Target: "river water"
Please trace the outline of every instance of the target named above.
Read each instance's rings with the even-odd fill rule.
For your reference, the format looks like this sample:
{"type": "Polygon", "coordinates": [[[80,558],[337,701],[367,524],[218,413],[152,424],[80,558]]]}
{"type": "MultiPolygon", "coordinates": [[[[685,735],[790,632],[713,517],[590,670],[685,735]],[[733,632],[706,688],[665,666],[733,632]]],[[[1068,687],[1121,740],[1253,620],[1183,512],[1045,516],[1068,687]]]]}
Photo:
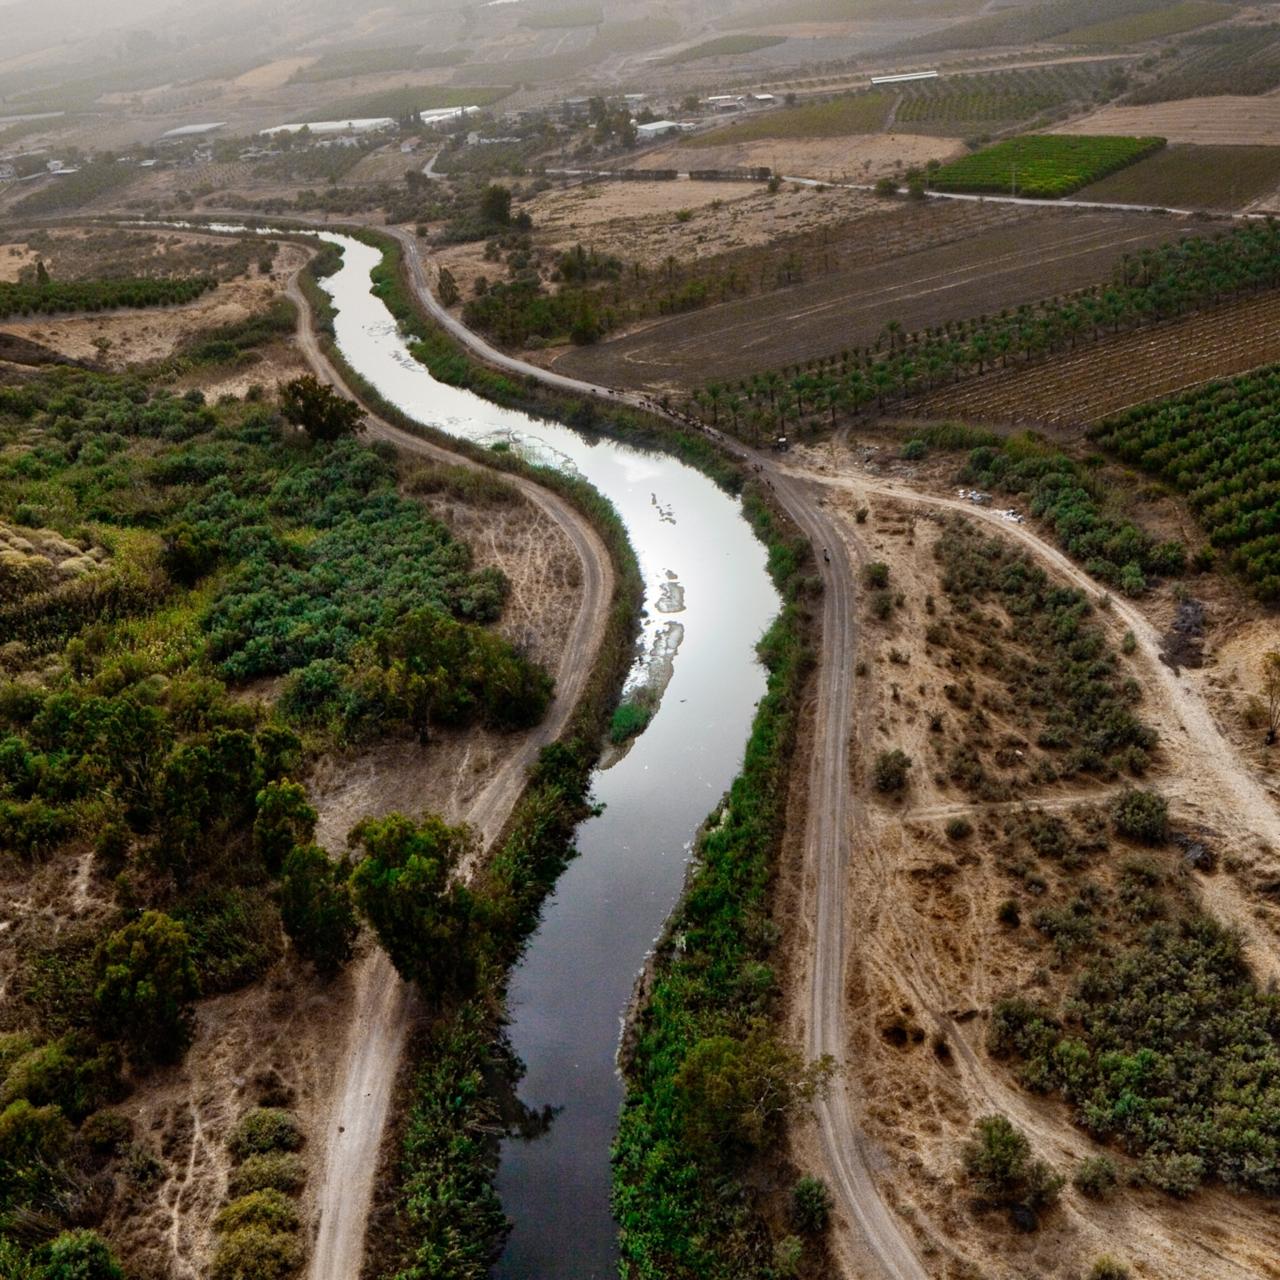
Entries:
{"type": "Polygon", "coordinates": [[[528,1069],[520,1091],[526,1105],[557,1109],[548,1133],[533,1140],[508,1139],[503,1148],[497,1187],[514,1228],[495,1274],[505,1280],[588,1280],[616,1276],[616,1230],[609,1208],[609,1151],[623,1094],[615,1060],[623,1012],[639,969],[680,894],[694,833],[737,774],[765,676],[754,647],[780,606],[766,571],[765,553],[741,514],[740,505],[700,473],[665,455],[649,454],[494,406],[470,392],[440,384],[411,356],[389,312],[371,292],[370,276],[379,252],[351,238],[325,235],[344,247],[344,266],[322,284],[336,306],[335,337],[346,359],[386,398],[416,420],[470,441],[507,443],[534,461],[577,471],[612,501],[625,524],[646,584],[644,630],[637,680],[653,647],[675,648],[670,683],[650,726],[618,764],[597,773],[592,790],[604,811],[578,828],[579,855],[560,880],[511,985],[512,1045],[528,1069]]]}

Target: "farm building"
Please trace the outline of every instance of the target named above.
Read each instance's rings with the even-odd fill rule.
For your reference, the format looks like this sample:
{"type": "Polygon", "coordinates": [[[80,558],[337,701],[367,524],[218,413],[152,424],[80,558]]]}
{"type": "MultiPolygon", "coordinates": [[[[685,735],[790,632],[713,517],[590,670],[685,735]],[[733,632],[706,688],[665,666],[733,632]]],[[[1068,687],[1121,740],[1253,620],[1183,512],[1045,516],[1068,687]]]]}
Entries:
{"type": "Polygon", "coordinates": [[[660,120],[636,126],[636,133],[639,141],[650,141],[680,132],[682,127],[679,123],[669,120],[660,120]]]}
{"type": "Polygon", "coordinates": [[[277,126],[261,131],[260,136],[274,136],[280,134],[295,134],[307,129],[312,135],[328,134],[376,132],[394,128],[397,122],[389,117],[377,117],[338,121],[327,121],[294,123],[277,126]]]}
{"type": "Polygon", "coordinates": [[[210,122],[182,126],[171,129],[161,135],[161,141],[174,141],[207,136],[225,127],[227,122],[210,122]]]}

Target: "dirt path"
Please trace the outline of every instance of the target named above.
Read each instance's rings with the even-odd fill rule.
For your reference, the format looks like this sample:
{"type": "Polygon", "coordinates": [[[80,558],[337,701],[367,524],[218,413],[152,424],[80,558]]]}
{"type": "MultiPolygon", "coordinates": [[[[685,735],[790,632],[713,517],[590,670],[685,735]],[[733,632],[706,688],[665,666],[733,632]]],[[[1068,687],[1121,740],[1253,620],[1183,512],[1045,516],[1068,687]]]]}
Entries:
{"type": "MultiPolygon", "coordinates": [[[[783,506],[815,545],[831,549],[832,562],[818,564],[825,590],[816,733],[805,840],[806,922],[815,930],[807,1048],[814,1056],[829,1054],[840,1064],[846,1060],[845,977],[847,966],[845,900],[846,869],[856,813],[851,812],[847,754],[854,718],[852,677],[857,639],[853,600],[854,574],[837,527],[809,491],[806,479],[776,471],[773,456],[757,453],[731,437],[708,431],[726,450],[762,470],[783,506]]],[[[836,1085],[818,1108],[819,1127],[837,1213],[852,1229],[840,1233],[838,1243],[846,1276],[880,1276],[892,1280],[926,1280],[927,1275],[899,1220],[882,1198],[873,1173],[873,1157],[854,1120],[846,1072],[837,1072],[836,1085]]],[[[621,391],[550,372],[496,350],[442,308],[432,293],[415,237],[404,229],[387,228],[403,244],[410,275],[420,301],[448,332],[490,364],[576,394],[588,394],[661,414],[660,408],[644,393],[621,391]]]]}
{"type": "MultiPolygon", "coordinates": [[[[364,959],[356,976],[355,1011],[334,1095],[335,1101],[325,1142],[324,1178],[317,1197],[318,1225],[309,1274],[312,1280],[351,1280],[359,1275],[382,1138],[390,1112],[393,1087],[405,1044],[414,996],[379,949],[364,959]]],[[[543,722],[503,759],[484,789],[463,817],[487,848],[497,837],[524,789],[527,772],[542,749],[561,735],[582,695],[604,637],[607,612],[614,589],[614,572],[607,549],[590,523],[566,501],[521,476],[506,479],[563,528],[582,564],[581,600],[556,675],[555,697],[543,722]]],[[[309,305],[294,276],[287,290],[299,313],[298,345],[317,376],[351,394],[318,343],[309,305]]],[[[454,465],[479,466],[467,459],[370,415],[367,431],[409,453],[454,465]]]]}

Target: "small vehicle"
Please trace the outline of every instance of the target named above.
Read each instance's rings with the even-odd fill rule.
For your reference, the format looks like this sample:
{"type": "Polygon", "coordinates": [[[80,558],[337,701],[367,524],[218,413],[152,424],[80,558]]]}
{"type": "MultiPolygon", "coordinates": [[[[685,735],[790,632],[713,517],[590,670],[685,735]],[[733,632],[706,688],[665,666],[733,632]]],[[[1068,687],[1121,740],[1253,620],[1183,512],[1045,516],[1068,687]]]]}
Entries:
{"type": "Polygon", "coordinates": [[[778,436],[773,447],[775,452],[782,453],[789,452],[790,447],[788,438],[785,436],[778,436]]]}

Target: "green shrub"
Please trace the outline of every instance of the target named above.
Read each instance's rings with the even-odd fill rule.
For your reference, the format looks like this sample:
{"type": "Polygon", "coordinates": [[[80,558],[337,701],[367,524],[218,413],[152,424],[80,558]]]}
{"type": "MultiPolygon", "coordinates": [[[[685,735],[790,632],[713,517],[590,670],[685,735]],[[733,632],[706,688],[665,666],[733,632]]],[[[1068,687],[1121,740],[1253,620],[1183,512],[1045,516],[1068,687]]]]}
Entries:
{"type": "Polygon", "coordinates": [[[925,440],[914,438],[905,443],[901,450],[901,456],[903,460],[913,461],[922,459],[927,455],[928,447],[925,440]]]}
{"type": "Polygon", "coordinates": [[[966,1175],[982,1200],[998,1206],[1020,1204],[1034,1210],[1051,1206],[1058,1198],[1063,1180],[1043,1162],[1032,1159],[1029,1140],[1003,1115],[989,1115],[978,1120],[962,1151],[963,1164],[966,1175]]]}
{"type": "Polygon", "coordinates": [[[294,1193],[301,1190],[306,1180],[305,1167],[300,1157],[290,1151],[277,1151],[247,1156],[230,1175],[228,1191],[231,1196],[240,1198],[262,1190],[274,1190],[287,1193],[294,1193]]]}
{"type": "Polygon", "coordinates": [[[912,765],[912,761],[900,748],[877,754],[873,772],[874,783],[877,790],[887,794],[901,792],[907,787],[908,772],[912,765]]]}
{"type": "Polygon", "coordinates": [[[1073,1186],[1083,1194],[1092,1198],[1104,1198],[1114,1190],[1118,1181],[1117,1169],[1112,1159],[1104,1154],[1085,1158],[1081,1161],[1072,1178],[1073,1186]]]}
{"type": "Polygon", "coordinates": [[[1168,802],[1157,793],[1127,788],[1113,802],[1112,817],[1117,831],[1122,835],[1153,845],[1162,843],[1167,839],[1168,825],[1168,802]]]}
{"type": "Polygon", "coordinates": [[[294,849],[285,860],[279,891],[282,919],[286,930],[298,954],[312,963],[322,976],[331,977],[337,974],[351,957],[358,925],[348,883],[349,867],[345,862],[334,862],[320,847],[305,845],[294,849]]]}
{"type": "Polygon", "coordinates": [[[244,1160],[252,1155],[279,1152],[294,1152],[303,1145],[303,1136],[296,1120],[291,1113],[277,1108],[257,1108],[245,1113],[227,1140],[228,1149],[236,1160],[244,1160]]]}
{"type": "Polygon", "coordinates": [[[1087,1280],[1130,1280],[1131,1272],[1128,1266],[1108,1254],[1097,1259],[1089,1271],[1087,1280]]]}
{"type": "Polygon", "coordinates": [[[968,819],[961,817],[951,819],[947,822],[945,830],[947,837],[953,841],[961,841],[967,839],[973,832],[973,825],[968,819]]]}
{"type": "Polygon", "coordinates": [[[295,1233],[273,1232],[259,1225],[249,1225],[222,1236],[215,1252],[210,1273],[211,1280],[284,1280],[295,1272],[304,1259],[302,1247],[295,1233]]]}
{"type": "Polygon", "coordinates": [[[829,1223],[832,1204],[832,1197],[826,1185],[821,1179],[807,1176],[799,1179],[791,1191],[790,1217],[795,1229],[806,1235],[815,1235],[825,1231],[829,1223]]]}
{"type": "Polygon", "coordinates": [[[77,1230],[60,1234],[47,1247],[47,1259],[41,1273],[42,1280],[125,1280],[125,1273],[105,1242],[90,1230],[77,1230]]]}
{"type": "Polygon", "coordinates": [[[888,586],[890,575],[889,566],[883,562],[871,562],[864,567],[863,574],[863,580],[865,585],[871,588],[882,589],[888,586]]]}
{"type": "Polygon", "coordinates": [[[80,1138],[90,1150],[97,1154],[108,1155],[119,1154],[128,1144],[132,1136],[133,1124],[129,1117],[118,1112],[100,1111],[86,1118],[79,1131],[80,1138]]]}
{"type": "Polygon", "coordinates": [[[298,1209],[293,1200],[278,1190],[263,1189],[238,1197],[220,1209],[214,1220],[214,1229],[221,1233],[231,1233],[247,1226],[258,1226],[272,1232],[288,1232],[296,1230],[299,1224],[298,1209]]]}

